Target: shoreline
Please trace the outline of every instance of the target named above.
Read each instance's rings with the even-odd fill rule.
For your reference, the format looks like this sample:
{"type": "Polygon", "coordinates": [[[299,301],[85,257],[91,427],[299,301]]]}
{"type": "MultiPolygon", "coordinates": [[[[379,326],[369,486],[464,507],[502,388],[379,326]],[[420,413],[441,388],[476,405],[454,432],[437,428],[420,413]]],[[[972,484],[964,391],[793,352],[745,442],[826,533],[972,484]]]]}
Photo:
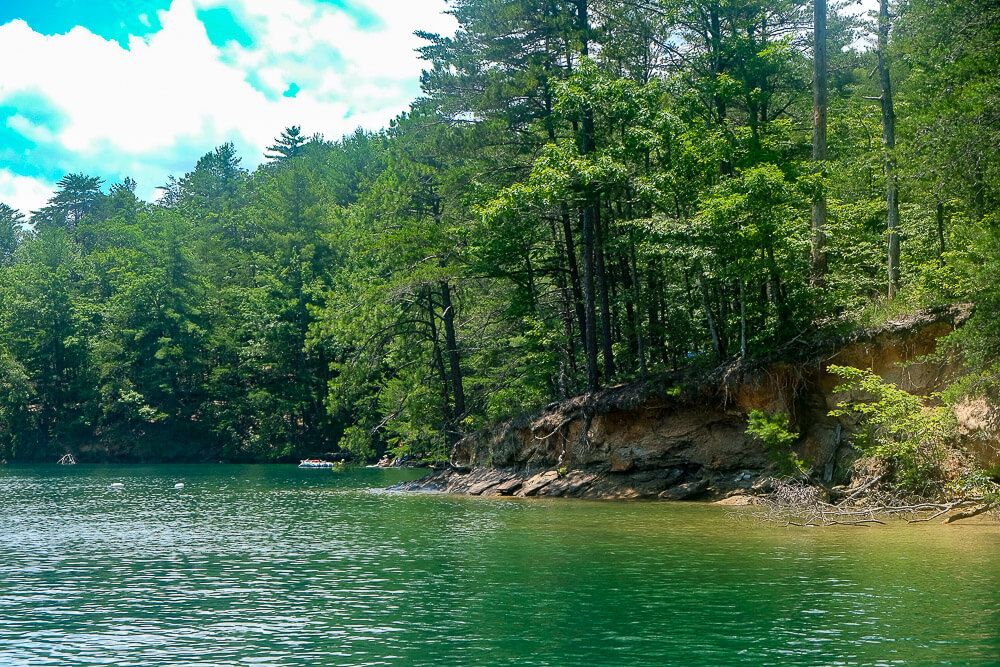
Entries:
{"type": "Polygon", "coordinates": [[[559,498],[601,501],[689,502],[709,506],[754,508],[756,518],[766,522],[800,527],[861,526],[887,525],[891,523],[919,524],[933,522],[947,524],[973,520],[984,525],[997,525],[1000,521],[1000,504],[992,497],[951,497],[944,499],[897,498],[886,501],[867,483],[848,488],[844,486],[826,487],[806,482],[777,478],[758,471],[741,471],[734,474],[693,478],[674,468],[625,473],[602,471],[486,468],[466,470],[453,468],[434,472],[419,479],[392,485],[390,491],[492,498],[559,498]]]}

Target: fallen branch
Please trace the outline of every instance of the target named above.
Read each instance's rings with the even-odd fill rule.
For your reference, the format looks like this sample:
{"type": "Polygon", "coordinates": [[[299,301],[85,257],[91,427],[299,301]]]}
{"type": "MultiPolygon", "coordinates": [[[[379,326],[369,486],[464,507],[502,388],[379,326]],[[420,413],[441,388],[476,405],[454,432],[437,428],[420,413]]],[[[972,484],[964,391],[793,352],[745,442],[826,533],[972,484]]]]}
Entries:
{"type": "Polygon", "coordinates": [[[943,515],[965,506],[978,504],[981,500],[977,499],[965,499],[951,503],[928,507],[937,510],[933,515],[908,520],[909,523],[915,523],[931,521],[943,515]]]}
{"type": "Polygon", "coordinates": [[[948,524],[976,517],[997,508],[999,506],[995,503],[987,503],[976,508],[958,513],[947,518],[943,523],[948,524]]]}
{"type": "Polygon", "coordinates": [[[865,519],[867,520],[847,521],[830,521],[824,524],[828,526],[833,525],[864,526],[869,526],[873,524],[887,525],[885,522],[877,519],[865,519]]]}
{"type": "Polygon", "coordinates": [[[878,475],[856,489],[850,494],[839,502],[837,506],[842,506],[858,497],[867,490],[872,487],[883,479],[884,475],[878,475]]]}
{"type": "Polygon", "coordinates": [[[823,501],[815,488],[806,484],[777,481],[775,491],[763,501],[764,510],[754,515],[759,519],[791,526],[812,526],[821,527],[837,525],[863,526],[884,525],[891,519],[905,520],[909,523],[924,523],[961,510],[947,519],[946,523],[972,518],[1000,508],[1000,503],[980,497],[968,497],[948,502],[919,501],[907,503],[903,498],[877,493],[880,503],[866,506],[849,504],[867,490],[871,489],[880,482],[881,476],[876,476],[852,492],[847,498],[835,505],[823,501]]]}

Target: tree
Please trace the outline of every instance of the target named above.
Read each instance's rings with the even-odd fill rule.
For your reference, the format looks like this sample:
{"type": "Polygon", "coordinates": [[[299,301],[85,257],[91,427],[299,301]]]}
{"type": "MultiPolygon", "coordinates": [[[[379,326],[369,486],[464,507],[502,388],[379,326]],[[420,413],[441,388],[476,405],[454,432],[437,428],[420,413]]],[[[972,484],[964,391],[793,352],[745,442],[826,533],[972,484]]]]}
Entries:
{"type": "MultiPolygon", "coordinates": [[[[828,94],[827,33],[827,0],[814,0],[814,30],[813,89],[814,93],[813,110],[813,141],[812,158],[822,172],[823,164],[827,158],[827,116],[828,94]]],[[[820,286],[824,285],[827,266],[825,248],[825,240],[827,217],[827,203],[822,184],[820,184],[812,205],[812,247],[811,256],[813,285],[820,286]]]]}
{"type": "Polygon", "coordinates": [[[23,213],[5,204],[0,203],[0,268],[10,265],[13,261],[14,252],[19,244],[25,220],[23,213]]]}
{"type": "Polygon", "coordinates": [[[89,265],[80,247],[71,239],[68,230],[50,227],[40,231],[37,237],[27,244],[18,262],[3,273],[8,284],[2,309],[3,321],[0,325],[0,349],[7,349],[17,363],[18,374],[27,375],[33,402],[29,407],[37,430],[38,450],[26,454],[34,456],[48,452],[64,451],[65,446],[87,433],[94,421],[96,409],[94,371],[90,356],[94,319],[93,302],[96,296],[89,265]]]}
{"type": "Polygon", "coordinates": [[[74,232],[84,216],[95,209],[102,195],[101,191],[102,179],[79,173],[65,175],[57,184],[56,193],[41,210],[33,214],[32,218],[38,225],[63,227],[74,232]]]}
{"type": "Polygon", "coordinates": [[[266,157],[269,159],[279,161],[288,160],[300,156],[306,143],[306,138],[301,135],[301,126],[290,126],[283,131],[280,136],[276,139],[274,144],[268,147],[266,157]]]}
{"type": "Polygon", "coordinates": [[[169,179],[156,206],[140,201],[131,178],[102,191],[100,179],[71,173],[29,226],[15,210],[0,207],[0,430],[0,456],[29,458],[81,443],[112,442],[123,459],[280,460],[346,448],[366,457],[391,451],[441,459],[462,435],[500,420],[518,418],[553,401],[615,383],[704,373],[721,364],[773,355],[820,328],[859,326],[881,316],[888,263],[897,309],[973,300],[976,313],[956,341],[978,384],[997,386],[998,242],[995,211],[1000,197],[1000,84],[994,74],[1000,40],[998,10],[985,0],[914,0],[881,7],[877,49],[857,48],[856,21],[818,0],[450,0],[459,29],[451,36],[425,34],[423,96],[381,132],[357,131],[336,141],[303,137],[298,126],[286,128],[267,150],[269,161],[249,172],[230,143],[205,154],[182,177],[169,179]]]}
{"type": "Polygon", "coordinates": [[[889,299],[896,298],[900,281],[899,194],[896,170],[896,120],[888,52],[889,46],[890,24],[889,4],[888,0],[880,0],[878,19],[878,67],[881,89],[880,101],[882,112],[883,138],[885,149],[885,164],[888,246],[887,264],[889,285],[888,292],[889,299]]]}

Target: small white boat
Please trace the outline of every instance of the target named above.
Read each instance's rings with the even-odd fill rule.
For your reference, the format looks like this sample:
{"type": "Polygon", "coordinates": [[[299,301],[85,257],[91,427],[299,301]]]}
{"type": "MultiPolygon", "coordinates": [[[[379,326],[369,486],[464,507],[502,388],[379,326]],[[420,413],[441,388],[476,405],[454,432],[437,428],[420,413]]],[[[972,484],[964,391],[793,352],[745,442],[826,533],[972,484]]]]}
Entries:
{"type": "Polygon", "coordinates": [[[186,487],[184,483],[176,483],[173,487],[177,490],[182,490],[186,487]]]}
{"type": "Polygon", "coordinates": [[[308,459],[300,461],[299,468],[316,469],[330,469],[339,466],[335,463],[318,459],[308,459]]]}
{"type": "Polygon", "coordinates": [[[116,482],[110,484],[109,488],[113,490],[123,490],[125,487],[124,483],[116,482]]]}

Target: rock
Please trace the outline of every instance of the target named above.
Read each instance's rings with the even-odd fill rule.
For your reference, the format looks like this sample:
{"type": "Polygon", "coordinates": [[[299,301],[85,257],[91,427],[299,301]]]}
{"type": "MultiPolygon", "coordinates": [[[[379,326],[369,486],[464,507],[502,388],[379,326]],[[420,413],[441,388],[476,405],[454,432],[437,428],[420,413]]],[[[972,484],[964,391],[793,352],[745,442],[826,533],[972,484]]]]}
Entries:
{"type": "Polygon", "coordinates": [[[447,479],[447,483],[444,490],[449,493],[457,493],[459,494],[466,493],[473,483],[475,478],[468,474],[462,474],[457,473],[450,475],[447,479]]]}
{"type": "MultiPolygon", "coordinates": [[[[563,467],[598,474],[599,479],[580,492],[588,497],[611,497],[628,488],[657,493],[702,476],[724,492],[734,488],[750,488],[754,494],[768,493],[769,482],[758,478],[772,463],[764,447],[746,435],[747,415],[751,410],[796,411],[798,426],[808,426],[799,453],[821,476],[829,464],[841,469],[847,452],[845,425],[827,416],[839,398],[833,390],[841,380],[824,369],[830,363],[869,369],[885,379],[902,382],[901,389],[929,395],[950,381],[947,369],[936,363],[900,365],[933,352],[936,340],[968,315],[957,309],[925,312],[908,320],[865,331],[857,331],[842,340],[823,335],[799,347],[792,357],[761,364],[740,361],[705,376],[691,375],[678,392],[656,380],[611,387],[549,404],[545,410],[531,417],[508,420],[467,435],[452,449],[451,464],[458,469],[479,470],[488,467],[510,471],[544,471],[563,467]],[[638,477],[647,473],[681,469],[677,479],[638,477]],[[726,379],[726,392],[717,392],[721,371],[726,379]]],[[[1000,447],[1000,406],[994,415],[985,405],[965,405],[958,416],[964,441],[977,441],[979,450],[1000,447]]],[[[559,485],[550,492],[572,493],[559,485]]]]}
{"type": "Polygon", "coordinates": [[[757,499],[752,496],[742,494],[734,495],[715,502],[715,505],[736,507],[741,506],[748,506],[757,504],[757,499]]]}
{"type": "Polygon", "coordinates": [[[663,472],[663,477],[657,481],[665,488],[668,488],[677,483],[684,477],[684,471],[679,468],[671,468],[663,472]]]}
{"type": "Polygon", "coordinates": [[[675,486],[660,493],[658,497],[661,499],[676,500],[685,500],[696,496],[704,492],[708,486],[707,480],[699,480],[675,486]]]}
{"type": "Polygon", "coordinates": [[[471,486],[468,491],[468,495],[480,495],[492,488],[500,484],[504,481],[504,477],[497,475],[489,477],[485,480],[476,483],[471,486]]]}
{"type": "Polygon", "coordinates": [[[954,407],[960,441],[973,456],[981,467],[988,468],[1000,467],[1000,407],[981,398],[966,398],[954,407]]]}
{"type": "Polygon", "coordinates": [[[535,495],[543,488],[560,477],[557,470],[550,470],[537,474],[526,481],[516,495],[523,497],[527,497],[535,495]]]}
{"type": "Polygon", "coordinates": [[[630,478],[632,482],[636,484],[647,485],[658,490],[664,489],[674,485],[680,481],[684,476],[684,471],[680,468],[668,468],[664,469],[649,470],[634,474],[630,478]]]}
{"type": "Polygon", "coordinates": [[[635,468],[635,462],[632,451],[628,449],[618,449],[611,453],[609,457],[610,468],[611,472],[629,472],[635,468]]]}
{"type": "Polygon", "coordinates": [[[390,490],[395,491],[422,492],[443,492],[447,490],[454,475],[452,471],[438,471],[421,479],[408,482],[404,482],[390,487],[390,490]]]}
{"type": "Polygon", "coordinates": [[[565,476],[553,481],[539,491],[537,495],[554,497],[561,496],[574,496],[578,495],[588,487],[597,476],[577,471],[572,471],[565,476]]]}
{"type": "Polygon", "coordinates": [[[493,494],[504,496],[508,496],[513,495],[516,491],[522,487],[525,480],[519,477],[514,477],[493,487],[490,491],[493,494]]]}

